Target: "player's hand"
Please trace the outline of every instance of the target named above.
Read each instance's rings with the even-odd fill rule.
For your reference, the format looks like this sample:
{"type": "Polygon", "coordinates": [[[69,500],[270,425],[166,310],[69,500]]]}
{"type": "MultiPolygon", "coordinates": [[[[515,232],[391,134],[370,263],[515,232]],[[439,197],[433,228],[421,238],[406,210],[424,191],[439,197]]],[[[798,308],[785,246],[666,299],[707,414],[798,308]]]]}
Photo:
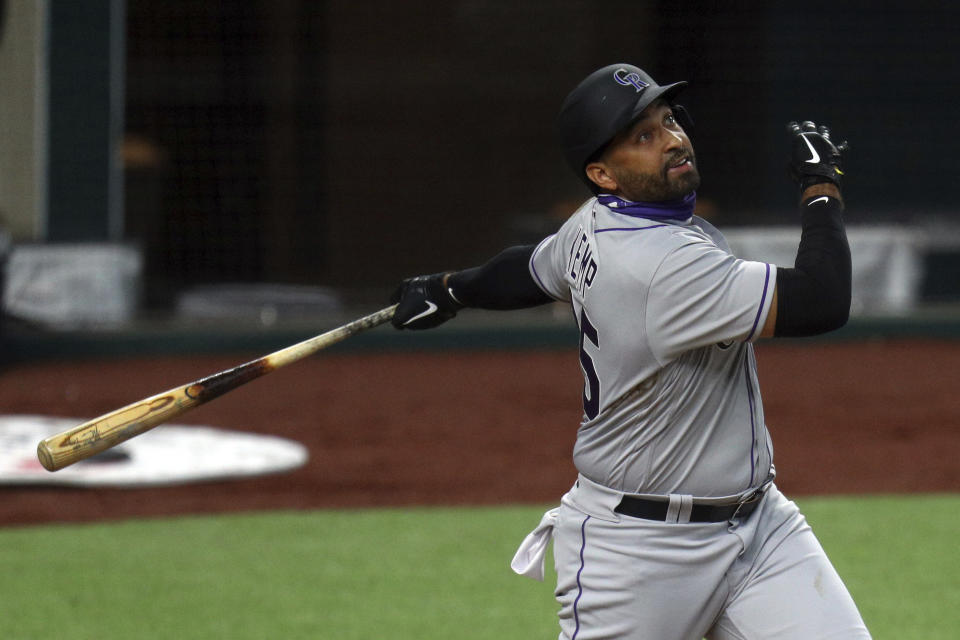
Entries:
{"type": "Polygon", "coordinates": [[[433,328],[453,318],[462,306],[450,294],[444,284],[445,272],[431,275],[420,276],[403,280],[391,297],[391,303],[398,303],[397,308],[391,322],[395,328],[417,330],[433,328]]]}
{"type": "Polygon", "coordinates": [[[841,153],[848,149],[848,144],[844,142],[835,146],[831,140],[829,129],[824,125],[818,126],[809,120],[799,124],[794,121],[786,126],[793,138],[791,158],[789,165],[790,174],[799,185],[802,191],[814,184],[829,182],[839,187],[844,174],[841,165],[841,153]]]}

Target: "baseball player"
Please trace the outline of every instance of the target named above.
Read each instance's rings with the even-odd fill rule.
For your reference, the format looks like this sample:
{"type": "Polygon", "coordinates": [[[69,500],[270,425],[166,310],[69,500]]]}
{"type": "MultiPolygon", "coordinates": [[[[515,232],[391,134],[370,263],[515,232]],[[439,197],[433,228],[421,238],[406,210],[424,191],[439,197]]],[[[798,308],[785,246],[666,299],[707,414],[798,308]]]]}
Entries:
{"type": "Polygon", "coordinates": [[[833,145],[828,128],[809,122],[789,124],[791,172],[798,184],[802,233],[794,268],[736,259],[715,227],[693,214],[700,178],[683,108],[673,101],[687,83],[659,85],[646,72],[630,64],[613,64],[591,73],[566,97],[556,124],[568,164],[594,194],[554,233],[536,245],[511,247],[480,267],[405,279],[392,297],[399,305],[392,321],[398,329],[427,329],[450,319],[462,308],[515,309],[559,301],[570,304],[580,333],[579,358],[584,378],[583,413],[573,453],[579,478],[524,542],[513,561],[515,571],[542,579],[545,547],[553,539],[561,639],[801,639],[870,637],[853,600],[797,507],[774,484],[773,448],[765,422],[752,342],[761,337],[810,336],[844,326],[850,306],[851,262],[843,221],[841,153],[846,145],[833,145]]]}

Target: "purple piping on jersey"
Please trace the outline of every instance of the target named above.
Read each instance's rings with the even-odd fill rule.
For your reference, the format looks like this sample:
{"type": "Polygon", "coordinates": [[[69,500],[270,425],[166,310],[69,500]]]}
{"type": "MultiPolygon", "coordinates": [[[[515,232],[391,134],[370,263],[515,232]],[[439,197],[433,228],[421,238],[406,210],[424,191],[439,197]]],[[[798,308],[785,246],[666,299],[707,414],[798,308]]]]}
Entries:
{"type": "Polygon", "coordinates": [[[770,274],[770,264],[766,263],[766,271],[764,284],[759,308],[751,330],[745,341],[750,341],[756,332],[761,314],[764,307],[766,297],[769,284],[770,274]]]}
{"type": "Polygon", "coordinates": [[[677,220],[688,220],[693,214],[696,201],[696,192],[694,191],[681,199],[661,202],[638,202],[624,200],[614,195],[604,194],[597,196],[597,201],[612,211],[635,217],[677,220]]]}
{"type": "Polygon", "coordinates": [[[545,291],[547,290],[545,285],[539,275],[536,269],[535,265],[533,261],[533,257],[531,257],[530,262],[530,268],[540,288],[545,291]]]}
{"type": "Polygon", "coordinates": [[[540,277],[535,266],[534,259],[541,247],[545,239],[534,251],[529,260],[529,268],[541,290],[550,297],[556,300],[561,301],[561,300],[550,293],[540,277]]]}
{"type": "Polygon", "coordinates": [[[646,227],[634,228],[611,228],[599,229],[594,232],[596,234],[612,231],[636,231],[652,229],[668,226],[670,226],[666,224],[659,224],[646,227]]]}
{"type": "Polygon", "coordinates": [[[754,452],[756,445],[755,405],[754,396],[750,377],[749,362],[749,357],[744,357],[745,380],[747,387],[748,398],[750,413],[751,436],[750,459],[750,466],[751,470],[750,481],[748,488],[752,488],[754,483],[755,467],[755,457],[754,452]]]}
{"type": "Polygon", "coordinates": [[[581,526],[581,530],[582,542],[580,552],[580,567],[577,574],[577,580],[578,594],[574,602],[573,609],[575,624],[575,630],[571,640],[576,640],[578,634],[580,629],[580,624],[578,610],[578,605],[583,592],[581,581],[581,577],[584,567],[584,552],[586,543],[585,534],[585,529],[586,523],[592,518],[588,515],[584,520],[581,526]]]}

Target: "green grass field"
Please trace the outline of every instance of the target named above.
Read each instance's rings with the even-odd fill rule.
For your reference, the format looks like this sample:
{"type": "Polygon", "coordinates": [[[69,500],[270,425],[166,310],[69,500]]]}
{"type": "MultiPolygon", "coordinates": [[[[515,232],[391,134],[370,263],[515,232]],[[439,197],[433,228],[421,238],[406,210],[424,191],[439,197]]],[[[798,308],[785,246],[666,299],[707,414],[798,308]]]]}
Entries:
{"type": "MultiPolygon", "coordinates": [[[[153,638],[310,639],[512,639],[555,638],[557,633],[550,567],[544,584],[513,575],[508,563],[521,539],[538,522],[544,507],[521,507],[460,509],[432,508],[259,514],[130,521],[108,524],[31,527],[0,530],[0,637],[7,639],[153,638]]],[[[857,601],[875,639],[956,639],[960,625],[960,495],[914,497],[822,498],[798,501],[857,601]]]]}

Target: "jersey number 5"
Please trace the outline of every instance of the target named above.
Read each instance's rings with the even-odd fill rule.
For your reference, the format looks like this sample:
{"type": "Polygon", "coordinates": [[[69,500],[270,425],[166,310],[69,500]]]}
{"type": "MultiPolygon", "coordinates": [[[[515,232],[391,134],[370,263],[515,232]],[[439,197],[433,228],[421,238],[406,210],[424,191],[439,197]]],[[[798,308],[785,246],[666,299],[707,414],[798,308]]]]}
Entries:
{"type": "Polygon", "coordinates": [[[579,318],[580,335],[579,344],[579,358],[585,379],[583,402],[584,411],[588,419],[593,419],[599,414],[600,406],[600,383],[593,360],[585,349],[585,339],[589,340],[596,349],[600,348],[598,334],[596,329],[592,324],[582,307],[579,318]]]}

